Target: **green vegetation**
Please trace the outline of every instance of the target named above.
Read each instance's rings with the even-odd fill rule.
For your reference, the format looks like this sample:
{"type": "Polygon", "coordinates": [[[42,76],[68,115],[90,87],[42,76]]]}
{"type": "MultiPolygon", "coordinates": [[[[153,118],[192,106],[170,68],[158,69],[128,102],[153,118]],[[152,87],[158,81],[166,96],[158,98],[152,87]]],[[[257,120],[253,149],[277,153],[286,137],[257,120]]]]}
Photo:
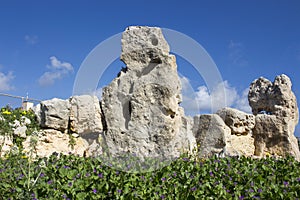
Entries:
{"type": "MultiPolygon", "coordinates": [[[[1,199],[92,199],[216,199],[295,199],[300,198],[300,164],[291,157],[280,159],[269,157],[265,159],[255,159],[243,157],[239,158],[223,158],[213,157],[209,159],[197,159],[191,156],[184,155],[171,163],[171,164],[152,172],[138,173],[128,173],[114,169],[104,164],[100,158],[86,158],[73,155],[60,155],[55,153],[48,158],[38,158],[34,160],[18,150],[18,153],[10,152],[0,159],[0,195],[1,199]]],[[[1,116],[6,120],[0,120],[1,125],[0,130],[1,135],[12,134],[10,122],[16,119],[20,120],[22,116],[28,117],[35,124],[35,117],[32,112],[24,112],[20,110],[11,110],[6,108],[1,110],[1,116]]],[[[34,133],[37,127],[34,125],[27,128],[34,133]]],[[[32,140],[32,148],[36,144],[36,140],[32,140]]]]}
{"type": "MultiPolygon", "coordinates": [[[[14,109],[8,106],[0,109],[0,136],[7,136],[13,138],[13,143],[17,146],[19,150],[22,150],[22,142],[26,139],[14,134],[13,133],[13,129],[17,127],[16,126],[15,122],[26,125],[27,129],[26,132],[26,136],[27,136],[31,135],[39,130],[39,126],[37,122],[36,117],[33,111],[25,111],[20,108],[14,109]],[[30,121],[30,123],[25,123],[26,119],[30,121]]],[[[1,148],[2,144],[0,144],[1,148]]]]}
{"type": "Polygon", "coordinates": [[[220,159],[216,157],[209,159],[197,161],[192,158],[184,157],[180,158],[172,163],[172,164],[154,172],[142,173],[128,173],[112,169],[102,164],[99,158],[85,158],[72,155],[67,156],[63,155],[54,154],[48,158],[41,158],[34,162],[24,156],[14,155],[10,155],[5,159],[1,159],[0,166],[0,196],[4,199],[252,199],[256,198],[267,199],[295,199],[300,196],[300,163],[291,158],[276,160],[270,157],[265,159],[260,160],[243,157],[239,159],[233,158],[226,158],[220,159]]]}

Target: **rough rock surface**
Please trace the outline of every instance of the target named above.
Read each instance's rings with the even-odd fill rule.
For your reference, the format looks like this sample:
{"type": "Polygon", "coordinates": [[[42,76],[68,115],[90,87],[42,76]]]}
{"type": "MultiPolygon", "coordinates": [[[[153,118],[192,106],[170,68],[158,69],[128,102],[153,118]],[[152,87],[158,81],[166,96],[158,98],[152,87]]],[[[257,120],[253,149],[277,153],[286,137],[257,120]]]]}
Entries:
{"type": "Polygon", "coordinates": [[[198,115],[194,117],[194,121],[193,132],[195,135],[196,140],[198,149],[198,153],[199,157],[209,157],[222,152],[225,148],[227,148],[229,152],[231,148],[230,139],[230,134],[231,136],[230,128],[226,126],[226,125],[219,115],[215,114],[206,114],[202,115],[198,115]]]}
{"type": "Polygon", "coordinates": [[[274,115],[270,115],[258,114],[256,117],[256,125],[253,131],[255,150],[254,154],[258,156],[263,156],[267,154],[283,156],[292,155],[298,160],[300,160],[300,155],[297,138],[290,131],[290,126],[289,128],[290,121],[286,118],[281,119],[274,115]]]}
{"type": "Polygon", "coordinates": [[[296,98],[291,88],[292,84],[288,76],[283,74],[276,77],[273,83],[270,81],[262,77],[256,80],[251,83],[249,92],[248,96],[249,104],[252,109],[253,114],[256,115],[262,111],[266,111],[266,112],[279,117],[288,117],[292,123],[297,124],[299,119],[298,108],[296,98]]]}
{"type": "Polygon", "coordinates": [[[126,65],[119,74],[108,86],[103,89],[102,102],[102,108],[106,123],[106,129],[104,137],[110,154],[118,156],[124,154],[134,154],[140,157],[165,157],[169,158],[179,156],[181,150],[190,149],[188,138],[186,132],[182,132],[184,119],[183,110],[179,105],[181,101],[181,86],[177,71],[175,56],[169,54],[169,47],[162,34],[161,29],[153,27],[128,27],[122,37],[122,52],[121,59],[126,65]]]}
{"type": "Polygon", "coordinates": [[[254,155],[255,146],[254,145],[254,138],[249,134],[247,135],[240,135],[242,136],[232,135],[230,137],[230,143],[232,147],[238,155],[242,155],[248,157],[254,155]]]}
{"type": "Polygon", "coordinates": [[[38,136],[31,136],[27,137],[25,141],[23,142],[24,152],[28,153],[32,148],[34,153],[33,157],[37,156],[42,157],[47,157],[54,153],[54,152],[58,153],[67,154],[71,153],[75,155],[83,156],[86,150],[89,146],[88,142],[80,137],[74,139],[75,144],[73,148],[70,144],[70,136],[59,131],[52,129],[45,129],[38,133],[38,136]],[[34,148],[31,144],[32,139],[37,141],[37,143],[34,150],[33,148],[34,148]]]}
{"type": "Polygon", "coordinates": [[[35,109],[35,112],[37,116],[39,122],[42,128],[46,128],[58,130],[64,132],[68,129],[69,122],[70,106],[69,100],[65,100],[54,98],[54,99],[43,101],[39,104],[37,106],[35,109]]]}
{"type": "Polygon", "coordinates": [[[231,133],[235,135],[246,135],[251,134],[255,124],[255,116],[251,114],[248,114],[246,113],[233,108],[224,108],[220,110],[217,113],[223,120],[227,126],[231,129],[231,133]]]}
{"type": "Polygon", "coordinates": [[[103,131],[102,120],[101,114],[100,103],[97,97],[95,96],[86,95],[83,95],[79,96],[74,96],[69,99],[70,101],[71,106],[70,111],[70,130],[73,132],[77,133],[81,136],[85,134],[94,133],[100,133],[103,131]]]}
{"type": "Polygon", "coordinates": [[[63,132],[71,131],[69,132],[77,133],[82,136],[84,135],[86,136],[90,133],[101,133],[103,130],[100,103],[96,96],[84,95],[79,96],[73,96],[66,100],[59,99],[55,98],[47,101],[43,101],[34,108],[35,114],[36,114],[41,127],[45,129],[54,129],[63,132]]]}
{"type": "Polygon", "coordinates": [[[249,103],[252,109],[252,112],[256,115],[255,119],[256,123],[253,132],[255,148],[255,155],[262,156],[266,153],[268,153],[281,156],[292,155],[298,160],[300,160],[300,154],[297,141],[294,135],[295,127],[297,125],[299,118],[298,108],[296,98],[291,89],[292,84],[289,78],[285,75],[281,75],[276,77],[273,83],[264,78],[260,78],[252,82],[248,96],[249,103]],[[268,114],[259,114],[263,112],[268,114]]]}

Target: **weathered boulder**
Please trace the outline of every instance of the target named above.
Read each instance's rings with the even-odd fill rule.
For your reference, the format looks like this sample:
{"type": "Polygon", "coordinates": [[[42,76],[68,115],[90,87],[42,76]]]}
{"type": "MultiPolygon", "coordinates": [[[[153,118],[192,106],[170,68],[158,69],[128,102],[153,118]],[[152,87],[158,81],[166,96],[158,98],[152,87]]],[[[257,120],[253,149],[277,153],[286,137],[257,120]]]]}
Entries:
{"type": "Polygon", "coordinates": [[[300,154],[297,141],[294,135],[295,127],[297,125],[299,118],[297,102],[296,98],[291,88],[292,85],[290,79],[285,75],[281,75],[276,77],[273,83],[264,78],[260,78],[252,82],[248,96],[249,103],[255,116],[255,126],[253,130],[255,149],[255,155],[262,156],[268,153],[280,156],[293,155],[298,160],[300,160],[300,154]]]}
{"type": "Polygon", "coordinates": [[[294,133],[290,133],[289,120],[286,118],[278,118],[277,116],[273,115],[258,114],[256,117],[256,125],[253,131],[255,150],[254,154],[258,156],[263,156],[267,154],[282,156],[292,155],[298,160],[300,160],[300,155],[297,138],[292,134],[294,133]]]}
{"type": "Polygon", "coordinates": [[[66,100],[59,99],[55,98],[47,101],[43,101],[34,108],[34,111],[37,116],[41,128],[48,129],[54,129],[63,132],[70,132],[77,133],[81,136],[85,135],[86,136],[91,133],[101,133],[103,130],[102,119],[102,115],[100,106],[100,102],[96,96],[86,95],[79,96],[73,96],[66,100]]]}
{"type": "Polygon", "coordinates": [[[54,99],[43,101],[35,107],[34,111],[37,116],[39,122],[41,127],[43,128],[52,129],[58,130],[63,132],[67,131],[69,123],[70,105],[70,104],[69,100],[65,100],[54,98],[54,99]]]}
{"type": "Polygon", "coordinates": [[[233,108],[224,108],[220,110],[217,113],[223,120],[227,126],[231,129],[231,134],[238,135],[246,135],[251,134],[255,124],[255,116],[251,114],[248,114],[246,113],[233,108]]]}
{"type": "Polygon", "coordinates": [[[181,101],[181,86],[177,71],[175,56],[169,54],[169,47],[160,29],[155,27],[128,27],[122,37],[122,52],[121,59],[126,65],[119,74],[108,86],[103,89],[102,102],[102,108],[106,123],[106,129],[104,133],[104,140],[106,141],[108,152],[116,157],[125,154],[134,154],[141,158],[148,157],[157,157],[170,158],[179,156],[181,150],[190,149],[187,133],[180,130],[184,129],[184,118],[183,109],[178,105],[181,101]]]}
{"type": "Polygon", "coordinates": [[[252,109],[253,114],[256,115],[263,111],[266,111],[266,113],[278,116],[279,117],[288,117],[293,124],[297,124],[299,119],[298,107],[296,98],[291,88],[292,84],[288,76],[283,74],[276,77],[273,83],[270,81],[262,77],[253,81],[250,86],[250,89],[248,95],[249,104],[252,109]]]}
{"type": "Polygon", "coordinates": [[[74,96],[69,99],[71,107],[70,108],[70,130],[73,132],[78,133],[81,137],[85,134],[94,133],[101,133],[103,130],[100,103],[97,97],[95,96],[86,95],[82,95],[80,96],[74,96]]]}
{"type": "Polygon", "coordinates": [[[201,115],[198,115],[194,117],[194,121],[193,132],[195,135],[196,140],[198,149],[198,153],[199,157],[209,157],[220,153],[226,149],[228,149],[229,152],[231,148],[232,148],[230,142],[230,134],[231,136],[230,128],[226,126],[226,125],[219,115],[215,114],[205,114],[201,115]]]}

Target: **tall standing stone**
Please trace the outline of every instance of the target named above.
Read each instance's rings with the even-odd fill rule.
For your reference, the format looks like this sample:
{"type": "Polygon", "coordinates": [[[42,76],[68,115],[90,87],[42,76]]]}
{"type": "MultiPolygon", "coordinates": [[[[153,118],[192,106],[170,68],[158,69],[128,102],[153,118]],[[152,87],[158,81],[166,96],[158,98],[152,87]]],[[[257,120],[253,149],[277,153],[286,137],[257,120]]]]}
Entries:
{"type": "Polygon", "coordinates": [[[102,102],[103,113],[106,123],[106,130],[104,133],[104,137],[109,153],[114,156],[120,156],[124,154],[131,154],[136,155],[141,158],[150,157],[156,157],[169,158],[179,156],[181,151],[185,149],[189,149],[189,142],[187,138],[187,133],[181,130],[186,128],[183,110],[179,105],[181,101],[181,84],[177,72],[177,68],[175,56],[169,54],[169,47],[163,36],[161,29],[154,27],[146,27],[135,26],[127,28],[122,37],[122,50],[121,59],[126,65],[119,74],[108,86],[103,89],[102,102]]]}
{"type": "Polygon", "coordinates": [[[255,155],[262,156],[267,152],[276,155],[284,156],[293,155],[298,160],[300,160],[300,154],[296,137],[294,135],[295,128],[299,119],[298,107],[296,98],[291,88],[292,84],[288,76],[283,74],[276,77],[273,83],[270,81],[262,77],[252,82],[248,96],[249,103],[252,109],[253,114],[257,116],[255,118],[256,122],[253,131],[255,150],[255,155]]]}

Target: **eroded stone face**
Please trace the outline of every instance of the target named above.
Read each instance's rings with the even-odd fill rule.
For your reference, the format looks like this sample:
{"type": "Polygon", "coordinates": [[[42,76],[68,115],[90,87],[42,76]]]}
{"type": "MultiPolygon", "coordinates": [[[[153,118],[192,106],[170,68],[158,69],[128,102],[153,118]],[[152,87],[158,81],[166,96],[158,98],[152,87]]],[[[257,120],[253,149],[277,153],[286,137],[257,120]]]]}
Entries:
{"type": "Polygon", "coordinates": [[[103,113],[106,121],[107,129],[104,134],[105,140],[110,154],[117,156],[128,153],[136,155],[139,157],[162,157],[169,158],[179,156],[182,149],[189,149],[189,144],[186,132],[182,132],[183,128],[184,114],[182,108],[178,105],[181,101],[181,84],[177,72],[175,56],[169,54],[169,47],[160,29],[155,27],[130,27],[125,30],[122,39],[122,53],[121,58],[127,66],[119,74],[108,86],[103,89],[102,102],[103,113]]]}
{"type": "Polygon", "coordinates": [[[69,127],[71,132],[73,132],[77,133],[81,136],[85,137],[87,135],[91,133],[101,133],[103,130],[100,103],[97,97],[95,96],[86,95],[82,95],[80,96],[74,96],[69,99],[70,103],[70,122],[69,127]]]}
{"type": "Polygon", "coordinates": [[[43,101],[34,108],[34,111],[38,119],[41,128],[48,129],[52,129],[63,132],[68,133],[78,133],[81,137],[87,135],[91,133],[101,133],[103,130],[102,118],[102,114],[100,106],[100,102],[96,96],[86,95],[82,95],[80,96],[73,96],[68,99],[64,100],[55,98],[50,100],[43,101]]]}
{"type": "Polygon", "coordinates": [[[67,131],[68,127],[69,120],[70,106],[69,100],[64,100],[56,98],[53,99],[44,101],[43,101],[35,108],[35,112],[37,116],[39,122],[42,128],[54,129],[63,132],[67,131]]]}
{"type": "Polygon", "coordinates": [[[201,157],[208,157],[212,156],[221,152],[226,148],[230,149],[231,148],[230,141],[230,137],[231,133],[230,130],[226,125],[219,115],[215,114],[205,114],[203,115],[198,115],[194,117],[194,122],[193,131],[195,135],[196,140],[198,149],[198,156],[201,157]]]}
{"type": "Polygon", "coordinates": [[[230,108],[224,108],[220,110],[217,113],[223,120],[227,126],[231,129],[231,134],[238,135],[246,135],[251,134],[255,124],[255,116],[251,114],[248,114],[244,112],[240,111],[236,109],[230,108]]]}
{"type": "Polygon", "coordinates": [[[292,122],[297,124],[299,120],[299,116],[297,102],[296,98],[291,88],[292,84],[288,76],[283,74],[276,77],[273,83],[270,81],[262,77],[256,80],[251,83],[249,92],[248,96],[249,104],[252,109],[253,114],[256,115],[262,111],[266,111],[266,113],[278,116],[279,117],[288,117],[292,122]]]}
{"type": "Polygon", "coordinates": [[[255,126],[253,131],[255,150],[255,155],[261,156],[268,153],[281,156],[292,155],[298,160],[300,160],[300,154],[296,137],[294,135],[295,128],[298,123],[299,117],[297,102],[296,98],[291,88],[292,84],[289,78],[284,74],[276,77],[273,83],[264,78],[260,78],[252,82],[248,95],[249,103],[255,116],[255,126]]]}

